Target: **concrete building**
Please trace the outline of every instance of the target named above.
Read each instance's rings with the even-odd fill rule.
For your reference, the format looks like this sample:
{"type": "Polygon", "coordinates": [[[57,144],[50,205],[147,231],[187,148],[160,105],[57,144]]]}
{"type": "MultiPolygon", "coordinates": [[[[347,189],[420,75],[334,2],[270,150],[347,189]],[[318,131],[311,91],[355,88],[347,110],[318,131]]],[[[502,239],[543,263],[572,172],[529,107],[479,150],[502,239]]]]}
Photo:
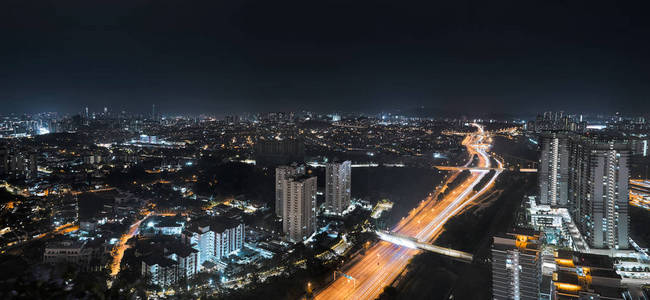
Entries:
{"type": "Polygon", "coordinates": [[[43,258],[43,262],[52,265],[60,263],[68,263],[76,265],[82,270],[96,270],[102,267],[107,253],[105,244],[100,240],[84,241],[73,239],[66,239],[63,240],[48,242],[44,250],[43,258]]]}
{"type": "Polygon", "coordinates": [[[310,236],[316,230],[316,211],[317,205],[316,201],[317,183],[317,177],[310,177],[303,175],[301,176],[295,176],[283,181],[283,231],[289,240],[295,242],[301,241],[310,236]]]}
{"type": "Polygon", "coordinates": [[[239,221],[233,219],[222,217],[205,217],[188,224],[182,235],[184,241],[198,251],[198,263],[199,269],[202,268],[203,263],[207,261],[215,262],[219,260],[223,257],[226,257],[234,252],[243,248],[245,237],[245,233],[244,224],[239,221]]]}
{"type": "Polygon", "coordinates": [[[539,175],[540,203],[554,206],[566,207],[568,203],[569,156],[569,139],[565,133],[555,132],[548,132],[541,135],[541,150],[539,168],[539,175]]]}
{"type": "Polygon", "coordinates": [[[539,188],[540,204],[555,207],[567,207],[575,223],[591,248],[602,249],[629,249],[628,235],[629,163],[631,153],[629,141],[606,135],[584,135],[573,133],[548,132],[541,135],[542,149],[540,156],[539,175],[539,188]]]}
{"type": "Polygon", "coordinates": [[[539,236],[534,233],[521,234],[513,233],[509,233],[504,235],[494,237],[491,251],[492,259],[492,283],[493,299],[503,300],[510,299],[520,300],[521,299],[537,300],[540,296],[541,268],[541,262],[539,250],[539,236]]]}
{"type": "Polygon", "coordinates": [[[25,150],[21,151],[17,149],[8,148],[0,149],[0,175],[10,175],[16,177],[20,177],[31,178],[37,176],[37,156],[34,152],[25,150]]]}
{"type": "Polygon", "coordinates": [[[335,214],[340,215],[347,209],[350,204],[351,196],[351,161],[347,161],[340,163],[326,163],[326,206],[329,212],[335,214]]]}
{"type": "Polygon", "coordinates": [[[97,228],[99,224],[97,219],[91,218],[89,218],[84,220],[80,220],[79,224],[79,228],[80,230],[85,232],[90,233],[94,232],[97,228]]]}
{"type": "Polygon", "coordinates": [[[583,197],[586,193],[588,177],[589,159],[589,147],[587,143],[580,142],[582,138],[579,136],[573,136],[570,145],[569,178],[569,210],[573,219],[577,223],[581,225],[584,201],[583,197]]]}
{"type": "Polygon", "coordinates": [[[79,202],[77,196],[70,193],[62,193],[55,197],[56,205],[53,206],[52,211],[52,219],[55,226],[59,226],[68,223],[76,223],[79,219],[79,202]]]}
{"type": "Polygon", "coordinates": [[[179,238],[153,238],[155,239],[143,240],[136,244],[136,255],[143,257],[141,261],[141,276],[147,276],[151,283],[166,287],[175,284],[182,278],[191,278],[200,271],[199,258],[199,251],[184,243],[179,238]]]}
{"type": "Polygon", "coordinates": [[[47,264],[66,263],[70,263],[78,265],[88,265],[92,257],[92,250],[86,247],[86,242],[75,240],[66,240],[64,241],[51,242],[47,244],[45,248],[43,261],[47,264]]]}
{"type": "Polygon", "coordinates": [[[632,299],[629,293],[621,284],[621,276],[617,274],[613,264],[613,260],[609,256],[591,254],[562,250],[556,250],[554,254],[556,269],[552,275],[551,295],[553,300],[560,299],[632,299]]]}
{"type": "Polygon", "coordinates": [[[571,179],[576,181],[571,183],[575,205],[573,209],[574,216],[579,224],[582,232],[591,247],[601,249],[629,249],[628,233],[629,221],[628,211],[629,187],[629,161],[630,153],[629,144],[624,142],[583,137],[576,141],[574,156],[575,174],[571,179]]]}
{"type": "Polygon", "coordinates": [[[83,155],[84,164],[100,164],[102,161],[102,157],[101,155],[96,153],[92,153],[88,152],[83,155]]]}
{"type": "Polygon", "coordinates": [[[289,166],[278,166],[275,171],[275,187],[276,195],[275,210],[276,216],[282,218],[283,216],[283,182],[290,177],[298,175],[305,175],[305,167],[306,166],[302,165],[293,164],[289,166]]]}
{"type": "Polygon", "coordinates": [[[140,234],[144,236],[149,236],[164,235],[175,236],[180,237],[185,227],[185,218],[178,216],[155,216],[150,218],[146,224],[143,224],[140,230],[140,234]]]}

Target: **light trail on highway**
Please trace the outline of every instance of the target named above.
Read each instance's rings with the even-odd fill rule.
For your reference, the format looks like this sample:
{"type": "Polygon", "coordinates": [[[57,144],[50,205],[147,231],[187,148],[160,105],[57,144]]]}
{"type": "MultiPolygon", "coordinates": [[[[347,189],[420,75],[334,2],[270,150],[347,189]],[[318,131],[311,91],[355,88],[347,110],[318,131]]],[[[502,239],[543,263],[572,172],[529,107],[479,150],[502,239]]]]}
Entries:
{"type": "MultiPolygon", "coordinates": [[[[328,286],[317,293],[315,299],[376,299],[386,286],[390,285],[404,270],[410,259],[421,250],[395,245],[385,241],[380,241],[368,250],[363,257],[342,271],[355,279],[356,283],[344,277],[339,277],[328,286]]],[[[466,206],[492,188],[497,177],[501,173],[502,163],[496,159],[499,166],[486,185],[476,193],[473,192],[474,187],[488,174],[487,170],[472,170],[470,176],[455,188],[445,197],[436,202],[435,195],[431,195],[424,200],[396,225],[392,231],[400,235],[412,237],[420,242],[429,243],[433,242],[441,233],[445,222],[462,211],[466,206]]],[[[490,168],[491,163],[483,141],[486,135],[481,125],[473,124],[479,130],[466,136],[462,143],[467,149],[470,159],[475,155],[479,156],[478,168],[490,168]]],[[[447,179],[445,186],[452,182],[458,176],[459,170],[447,179]]],[[[471,164],[471,159],[465,164],[465,168],[471,164]]]]}
{"type": "Polygon", "coordinates": [[[120,267],[122,258],[127,247],[126,243],[134,236],[138,233],[139,225],[151,215],[151,213],[147,213],[144,217],[137,221],[132,224],[127,232],[128,233],[123,234],[118,242],[111,252],[113,259],[111,266],[111,276],[114,277],[120,272],[120,267]]]}
{"type": "Polygon", "coordinates": [[[79,230],[79,226],[72,223],[69,223],[62,225],[49,232],[45,233],[43,233],[33,238],[36,239],[41,239],[46,237],[50,237],[54,235],[62,235],[79,230]]]}

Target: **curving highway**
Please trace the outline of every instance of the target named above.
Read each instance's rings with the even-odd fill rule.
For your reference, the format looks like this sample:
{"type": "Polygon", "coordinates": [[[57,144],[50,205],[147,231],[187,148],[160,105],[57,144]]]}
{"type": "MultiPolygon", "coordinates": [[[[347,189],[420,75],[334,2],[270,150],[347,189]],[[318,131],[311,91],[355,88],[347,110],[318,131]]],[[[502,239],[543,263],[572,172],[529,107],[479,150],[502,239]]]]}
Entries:
{"type": "MultiPolygon", "coordinates": [[[[471,157],[478,154],[479,160],[477,168],[486,168],[486,170],[473,170],[470,176],[455,188],[438,203],[435,199],[435,194],[430,196],[425,199],[395,226],[392,231],[400,235],[413,237],[419,241],[431,243],[437,238],[442,231],[442,227],[447,220],[460,212],[469,204],[492,187],[502,168],[501,162],[497,161],[499,165],[491,180],[478,192],[473,191],[474,186],[488,173],[487,168],[491,168],[489,154],[485,151],[487,144],[483,142],[486,135],[482,127],[477,124],[472,124],[479,130],[466,136],[462,143],[466,148],[471,157]]],[[[315,299],[376,299],[386,286],[390,285],[405,268],[409,261],[419,250],[396,245],[385,241],[381,241],[369,249],[363,257],[342,271],[354,278],[356,282],[341,276],[316,294],[315,299]]],[[[458,171],[448,178],[446,185],[455,179],[459,172],[458,171]]],[[[469,166],[471,159],[465,166],[469,166]]]]}

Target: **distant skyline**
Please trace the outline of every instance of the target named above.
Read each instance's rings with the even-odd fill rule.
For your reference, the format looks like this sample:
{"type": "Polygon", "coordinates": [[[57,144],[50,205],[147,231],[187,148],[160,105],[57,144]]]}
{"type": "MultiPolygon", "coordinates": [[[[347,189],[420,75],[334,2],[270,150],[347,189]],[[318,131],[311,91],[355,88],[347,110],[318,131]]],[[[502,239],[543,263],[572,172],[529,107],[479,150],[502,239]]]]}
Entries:
{"type": "Polygon", "coordinates": [[[85,1],[47,2],[6,1],[0,4],[0,104],[0,113],[56,111],[64,113],[80,112],[85,105],[96,111],[103,109],[149,112],[154,102],[161,112],[226,114],[247,111],[381,111],[409,110],[422,106],[428,110],[473,115],[479,113],[531,114],[547,110],[624,113],[628,115],[641,115],[650,110],[650,25],[646,14],[650,4],[640,1],[609,2],[591,1],[446,1],[442,3],[401,1],[333,1],[314,3],[299,1],[206,1],[190,2],[137,0],[133,1],[89,2],[85,1]]]}
{"type": "MultiPolygon", "coordinates": [[[[293,112],[299,115],[305,112],[313,113],[321,115],[329,115],[338,114],[342,115],[351,114],[371,116],[388,115],[411,117],[432,118],[441,119],[445,118],[511,120],[533,120],[547,112],[552,112],[554,113],[563,112],[567,115],[578,117],[583,117],[584,120],[593,124],[597,124],[602,121],[617,115],[624,118],[637,118],[639,117],[648,118],[648,112],[631,112],[627,113],[610,111],[590,112],[551,110],[531,112],[518,112],[514,113],[494,112],[475,112],[471,113],[465,112],[439,111],[435,111],[424,110],[420,107],[411,109],[393,110],[344,111],[340,110],[326,111],[301,110],[301,111],[253,111],[231,112],[212,112],[206,111],[202,112],[190,113],[177,111],[161,112],[156,106],[156,114],[163,117],[195,117],[204,116],[222,118],[233,115],[254,117],[253,116],[260,113],[287,112],[293,112]]],[[[83,109],[75,112],[46,111],[31,113],[0,113],[0,116],[10,116],[31,115],[45,113],[57,113],[59,117],[71,117],[75,115],[84,115],[83,109]]],[[[138,115],[143,117],[147,117],[151,115],[151,110],[147,111],[140,111],[126,110],[125,112],[130,115],[138,115]]],[[[89,113],[101,115],[103,111],[103,107],[96,110],[89,108],[89,113]]],[[[109,109],[110,114],[122,112],[109,109]]]]}

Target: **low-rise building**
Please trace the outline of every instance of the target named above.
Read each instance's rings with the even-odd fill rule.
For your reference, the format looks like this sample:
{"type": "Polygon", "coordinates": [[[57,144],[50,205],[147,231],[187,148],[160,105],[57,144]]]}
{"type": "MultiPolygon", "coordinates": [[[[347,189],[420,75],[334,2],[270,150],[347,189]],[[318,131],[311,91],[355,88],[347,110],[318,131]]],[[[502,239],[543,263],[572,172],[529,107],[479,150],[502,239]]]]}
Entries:
{"type": "Polygon", "coordinates": [[[184,231],[182,235],[183,240],[199,252],[198,259],[200,269],[204,262],[209,261],[215,262],[243,248],[245,236],[244,224],[236,220],[224,217],[214,216],[216,217],[204,217],[190,223],[184,231]]]}
{"type": "Polygon", "coordinates": [[[85,247],[86,242],[75,240],[67,240],[61,241],[51,242],[46,245],[44,253],[44,263],[51,264],[62,263],[62,262],[80,265],[88,264],[91,258],[92,251],[85,247]]]}
{"type": "Polygon", "coordinates": [[[160,238],[147,239],[136,244],[136,255],[142,256],[141,267],[141,275],[148,277],[151,283],[165,287],[176,283],[182,278],[192,278],[195,274],[199,272],[198,257],[199,252],[195,249],[185,244],[179,238],[159,237],[160,238]]]}
{"type": "Polygon", "coordinates": [[[176,236],[180,237],[185,227],[185,221],[182,217],[172,216],[161,216],[159,217],[153,217],[145,224],[141,230],[141,234],[145,236],[165,235],[176,236]]]}
{"type": "Polygon", "coordinates": [[[562,250],[557,250],[554,254],[557,269],[553,274],[552,295],[552,299],[625,299],[627,289],[621,285],[621,276],[617,274],[613,265],[614,261],[609,256],[582,253],[578,252],[562,250]]]}
{"type": "Polygon", "coordinates": [[[49,242],[44,249],[43,262],[47,264],[70,263],[78,266],[83,270],[87,270],[96,269],[102,266],[105,260],[106,248],[101,240],[95,240],[91,241],[87,240],[84,241],[72,239],[67,239],[65,240],[49,242]]]}

